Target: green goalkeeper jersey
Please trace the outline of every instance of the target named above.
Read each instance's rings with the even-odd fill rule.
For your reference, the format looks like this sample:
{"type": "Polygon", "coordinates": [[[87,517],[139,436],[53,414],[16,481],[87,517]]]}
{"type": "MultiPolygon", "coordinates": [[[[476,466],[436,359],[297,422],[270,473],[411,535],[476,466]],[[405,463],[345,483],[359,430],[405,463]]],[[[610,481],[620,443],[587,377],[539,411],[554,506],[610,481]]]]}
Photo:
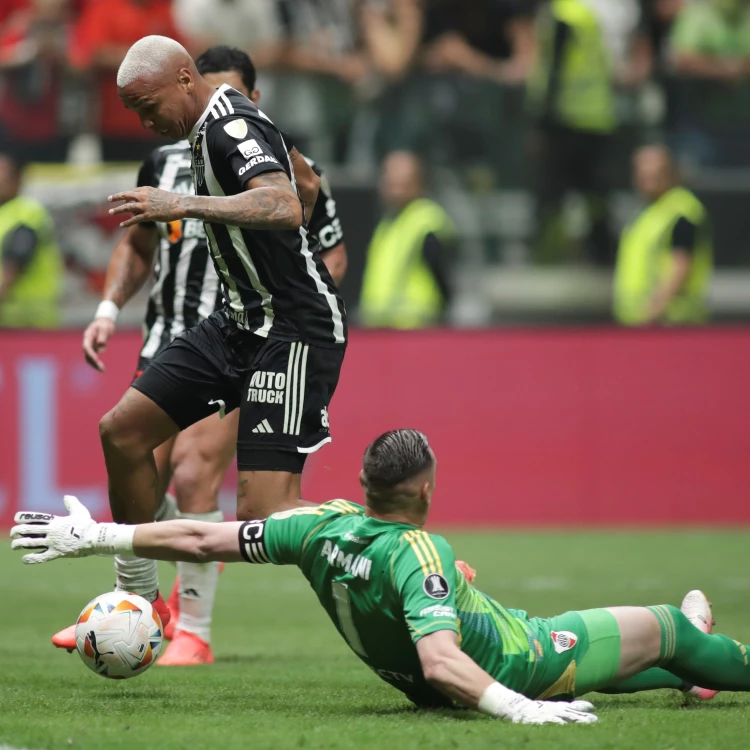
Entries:
{"type": "Polygon", "coordinates": [[[341,499],[317,505],[274,514],[264,521],[245,522],[240,528],[239,539],[242,555],[248,562],[298,565],[341,635],[367,666],[418,705],[447,705],[451,702],[424,680],[415,643],[422,637],[440,630],[452,630],[459,635],[460,648],[487,672],[508,687],[522,692],[531,682],[542,654],[535,626],[524,611],[507,609],[469,585],[455,566],[454,553],[446,540],[412,525],[382,521],[365,516],[363,507],[341,499]]]}

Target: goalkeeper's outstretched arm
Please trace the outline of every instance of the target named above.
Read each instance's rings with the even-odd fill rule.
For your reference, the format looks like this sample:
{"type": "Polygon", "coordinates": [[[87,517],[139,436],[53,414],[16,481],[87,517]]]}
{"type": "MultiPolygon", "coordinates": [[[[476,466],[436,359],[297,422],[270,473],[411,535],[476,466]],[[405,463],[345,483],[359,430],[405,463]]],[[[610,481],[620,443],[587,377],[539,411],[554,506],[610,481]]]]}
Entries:
{"type": "Polygon", "coordinates": [[[459,648],[457,632],[445,629],[437,631],[423,637],[417,642],[417,649],[425,679],[435,688],[457,702],[491,716],[506,719],[515,723],[538,724],[592,723],[597,720],[591,704],[585,701],[559,702],[535,701],[500,684],[459,648]]]}
{"type": "Polygon", "coordinates": [[[209,523],[187,520],[173,520],[134,526],[132,552],[139,557],[151,559],[201,563],[214,561],[233,562],[243,561],[239,546],[238,535],[242,522],[209,523]]]}

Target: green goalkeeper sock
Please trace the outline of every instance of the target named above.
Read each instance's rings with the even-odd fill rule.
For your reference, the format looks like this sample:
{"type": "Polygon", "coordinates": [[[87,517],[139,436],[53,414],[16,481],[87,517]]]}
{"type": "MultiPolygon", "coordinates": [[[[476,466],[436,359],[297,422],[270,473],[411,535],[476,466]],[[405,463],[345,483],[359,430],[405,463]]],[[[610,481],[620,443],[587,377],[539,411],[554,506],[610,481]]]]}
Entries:
{"type": "Polygon", "coordinates": [[[605,689],[597,690],[597,692],[608,694],[625,694],[658,689],[675,689],[683,691],[688,690],[691,686],[667,670],[659,668],[651,668],[629,678],[616,683],[605,689]]]}
{"type": "Polygon", "coordinates": [[[722,635],[708,635],[697,629],[678,608],[670,605],[648,607],[657,617],[661,626],[661,648],[659,665],[687,683],[709,689],[721,691],[750,691],[749,647],[722,635]]]}

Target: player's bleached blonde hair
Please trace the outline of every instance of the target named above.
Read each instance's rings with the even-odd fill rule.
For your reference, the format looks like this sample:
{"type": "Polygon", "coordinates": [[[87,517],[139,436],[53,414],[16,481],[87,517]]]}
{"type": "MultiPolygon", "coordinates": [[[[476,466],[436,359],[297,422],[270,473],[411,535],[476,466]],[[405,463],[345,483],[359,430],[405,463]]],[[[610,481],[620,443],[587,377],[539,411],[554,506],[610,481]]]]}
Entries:
{"type": "Polygon", "coordinates": [[[156,35],[151,35],[142,38],[133,44],[128,51],[118,70],[117,77],[117,84],[118,88],[126,87],[139,78],[147,78],[158,74],[164,70],[170,60],[177,56],[185,56],[189,58],[189,52],[177,41],[168,37],[156,35]]]}

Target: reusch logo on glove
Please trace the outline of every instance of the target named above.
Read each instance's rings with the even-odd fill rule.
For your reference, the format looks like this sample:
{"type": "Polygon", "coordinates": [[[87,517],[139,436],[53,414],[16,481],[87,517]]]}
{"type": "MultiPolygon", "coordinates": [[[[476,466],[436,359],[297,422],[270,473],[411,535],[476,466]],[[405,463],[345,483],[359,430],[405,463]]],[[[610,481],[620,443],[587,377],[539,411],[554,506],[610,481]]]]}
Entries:
{"type": "Polygon", "coordinates": [[[50,514],[35,512],[22,512],[17,514],[15,519],[17,523],[41,521],[46,522],[51,520],[54,516],[50,514]]]}
{"type": "Polygon", "coordinates": [[[559,654],[571,649],[577,644],[578,639],[577,635],[570,631],[551,631],[551,637],[553,641],[554,650],[559,654]]]}

